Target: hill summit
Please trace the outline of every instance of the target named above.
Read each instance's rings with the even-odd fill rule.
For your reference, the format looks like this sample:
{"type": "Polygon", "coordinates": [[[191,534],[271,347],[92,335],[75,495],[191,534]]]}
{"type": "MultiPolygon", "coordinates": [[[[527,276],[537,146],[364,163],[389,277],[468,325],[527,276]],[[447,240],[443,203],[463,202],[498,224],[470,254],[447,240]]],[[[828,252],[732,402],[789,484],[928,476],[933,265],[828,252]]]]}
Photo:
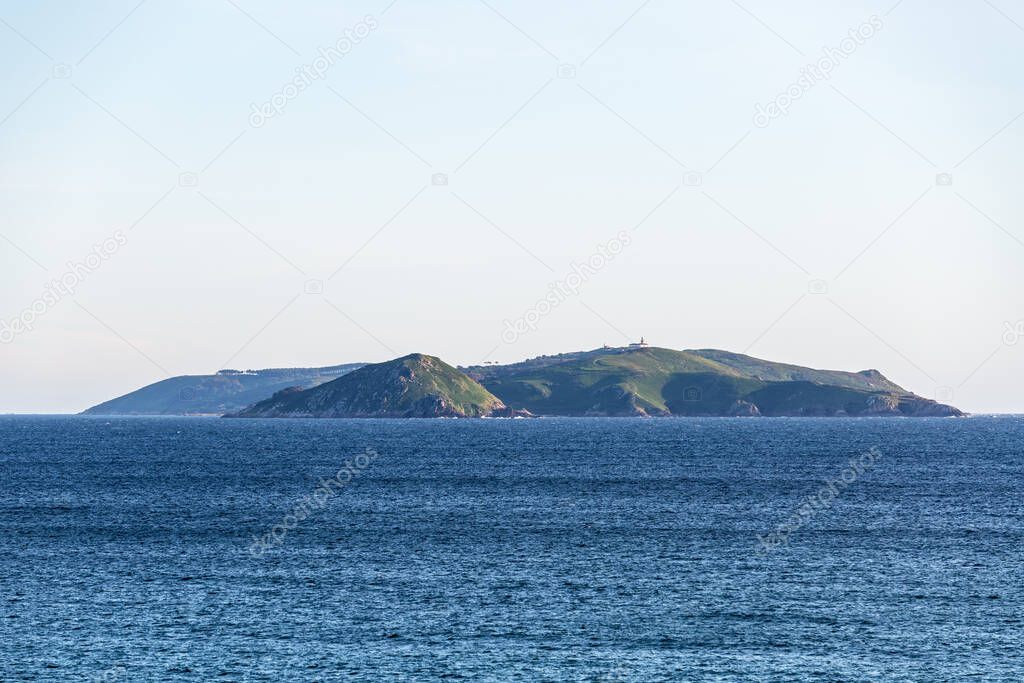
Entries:
{"type": "Polygon", "coordinates": [[[508,412],[505,404],[473,379],[436,357],[417,353],[382,363],[367,365],[331,381],[309,389],[294,388],[277,392],[273,396],[229,416],[234,417],[387,417],[412,418],[435,417],[481,417],[508,412]]]}

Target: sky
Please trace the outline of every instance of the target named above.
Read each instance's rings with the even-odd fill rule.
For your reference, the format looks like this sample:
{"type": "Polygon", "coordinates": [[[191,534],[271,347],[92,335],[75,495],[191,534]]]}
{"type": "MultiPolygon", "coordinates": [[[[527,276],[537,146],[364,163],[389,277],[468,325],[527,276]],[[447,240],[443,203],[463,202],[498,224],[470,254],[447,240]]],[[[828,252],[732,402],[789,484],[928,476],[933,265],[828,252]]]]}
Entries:
{"type": "Polygon", "coordinates": [[[500,362],[637,340],[669,348],[719,348],[812,367],[849,370],[874,368],[913,392],[975,412],[1024,412],[1024,220],[1021,155],[1024,150],[1024,6],[1005,0],[770,1],[598,0],[589,3],[494,0],[372,1],[167,0],[22,3],[0,1],[0,259],[0,412],[73,412],[169,376],[251,368],[377,362],[415,351],[437,355],[453,364],[500,362]]]}

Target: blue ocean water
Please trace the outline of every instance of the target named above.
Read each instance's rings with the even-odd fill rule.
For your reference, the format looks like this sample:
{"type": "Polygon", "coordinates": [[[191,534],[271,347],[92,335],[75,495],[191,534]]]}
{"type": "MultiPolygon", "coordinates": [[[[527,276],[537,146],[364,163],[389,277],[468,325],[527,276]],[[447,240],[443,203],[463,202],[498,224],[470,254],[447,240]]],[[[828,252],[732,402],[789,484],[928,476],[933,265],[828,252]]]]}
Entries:
{"type": "Polygon", "coordinates": [[[265,421],[182,418],[0,417],[0,678],[4,681],[1024,681],[1024,418],[918,419],[636,419],[265,421]],[[757,541],[775,532],[778,545],[767,549],[757,541]],[[862,455],[877,448],[869,468],[862,455]]]}

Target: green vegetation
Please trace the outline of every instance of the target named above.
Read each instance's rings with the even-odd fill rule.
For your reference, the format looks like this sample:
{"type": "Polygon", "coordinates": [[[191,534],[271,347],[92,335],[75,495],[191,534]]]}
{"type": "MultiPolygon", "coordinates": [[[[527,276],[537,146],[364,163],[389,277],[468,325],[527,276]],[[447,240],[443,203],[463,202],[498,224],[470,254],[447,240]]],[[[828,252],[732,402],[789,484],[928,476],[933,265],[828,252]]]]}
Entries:
{"type": "Polygon", "coordinates": [[[238,413],[233,417],[483,417],[506,409],[504,404],[476,381],[436,357],[420,354],[412,354],[392,361],[365,366],[328,383],[306,390],[285,390],[238,413]]]}
{"type": "Polygon", "coordinates": [[[711,349],[701,349],[687,352],[715,361],[736,370],[744,375],[766,381],[804,381],[833,386],[838,386],[865,391],[879,391],[906,394],[906,390],[887,379],[876,370],[866,370],[859,372],[850,372],[819,370],[798,366],[767,361],[740,354],[711,349]]]}
{"type": "Polygon", "coordinates": [[[604,349],[535,359],[506,366],[476,366],[465,370],[510,406],[539,415],[693,415],[780,415],[805,416],[897,414],[957,415],[959,410],[917,397],[873,370],[856,373],[813,369],[761,360],[740,354],[714,350],[678,351],[658,347],[604,349]]]}
{"type": "Polygon", "coordinates": [[[457,369],[430,355],[414,354],[380,364],[335,366],[330,368],[245,371],[222,370],[218,375],[171,378],[85,411],[90,414],[230,414],[241,417],[475,417],[525,415],[552,416],[866,416],[871,415],[954,416],[963,414],[955,408],[918,397],[873,370],[850,372],[811,369],[713,349],[678,351],[664,348],[637,347],[607,348],[539,357],[508,365],[488,365],[457,369]]]}

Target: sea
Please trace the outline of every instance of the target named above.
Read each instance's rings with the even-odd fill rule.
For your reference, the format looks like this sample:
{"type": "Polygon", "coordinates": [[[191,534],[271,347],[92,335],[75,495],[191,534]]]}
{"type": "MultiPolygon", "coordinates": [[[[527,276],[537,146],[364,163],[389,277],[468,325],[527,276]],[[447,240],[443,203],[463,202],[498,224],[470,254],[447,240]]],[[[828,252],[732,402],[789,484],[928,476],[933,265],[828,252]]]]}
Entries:
{"type": "Polygon", "coordinates": [[[0,416],[0,681],[887,681],[1023,681],[1024,667],[1024,417],[829,419],[750,418],[391,420],[237,420],[198,418],[0,416]]]}

